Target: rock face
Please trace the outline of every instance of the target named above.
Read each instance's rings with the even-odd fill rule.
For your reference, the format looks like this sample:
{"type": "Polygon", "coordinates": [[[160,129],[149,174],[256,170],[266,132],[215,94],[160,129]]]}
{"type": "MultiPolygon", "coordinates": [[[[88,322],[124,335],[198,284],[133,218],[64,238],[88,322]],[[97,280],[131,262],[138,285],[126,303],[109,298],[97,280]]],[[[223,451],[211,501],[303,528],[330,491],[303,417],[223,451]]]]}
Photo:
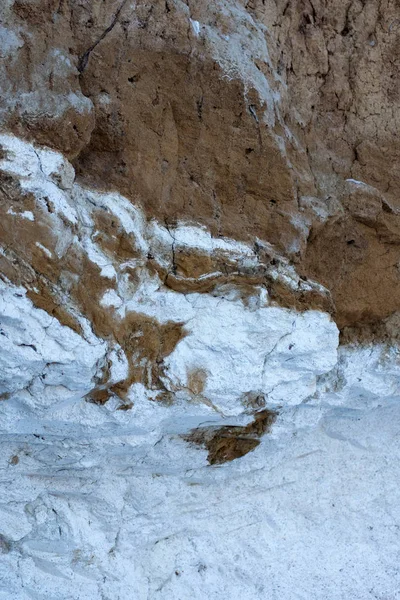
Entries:
{"type": "Polygon", "coordinates": [[[147,216],[163,221],[190,220],[206,225],[213,234],[245,240],[266,239],[298,264],[301,273],[326,285],[332,293],[339,326],[379,321],[398,309],[399,285],[396,247],[399,233],[397,155],[398,115],[397,64],[399,27],[397,2],[307,2],[217,2],[210,5],[194,2],[98,2],[8,0],[2,6],[2,83],[1,121],[8,130],[60,151],[72,160],[83,183],[121,192],[132,202],[141,204],[147,216]]]}
{"type": "Polygon", "coordinates": [[[398,544],[398,444],[400,265],[400,181],[397,168],[400,101],[398,74],[400,24],[398,0],[226,1],[3,0],[0,10],[0,385],[2,495],[0,499],[0,600],[51,599],[264,598],[398,598],[400,582],[396,555],[398,544]]]}

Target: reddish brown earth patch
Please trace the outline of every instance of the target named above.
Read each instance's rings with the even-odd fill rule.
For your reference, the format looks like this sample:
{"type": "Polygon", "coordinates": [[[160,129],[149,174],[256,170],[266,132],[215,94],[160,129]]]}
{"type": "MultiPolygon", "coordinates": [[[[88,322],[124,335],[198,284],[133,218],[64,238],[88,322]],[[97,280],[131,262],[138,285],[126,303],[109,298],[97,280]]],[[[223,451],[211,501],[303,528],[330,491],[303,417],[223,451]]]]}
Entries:
{"type": "Polygon", "coordinates": [[[270,430],[277,417],[277,412],[266,409],[256,413],[253,421],[245,426],[223,426],[219,428],[207,427],[209,428],[199,428],[192,430],[189,434],[182,436],[184,440],[193,444],[201,446],[206,448],[208,452],[208,461],[211,465],[229,462],[245,455],[256,448],[260,443],[260,438],[270,430]]]}

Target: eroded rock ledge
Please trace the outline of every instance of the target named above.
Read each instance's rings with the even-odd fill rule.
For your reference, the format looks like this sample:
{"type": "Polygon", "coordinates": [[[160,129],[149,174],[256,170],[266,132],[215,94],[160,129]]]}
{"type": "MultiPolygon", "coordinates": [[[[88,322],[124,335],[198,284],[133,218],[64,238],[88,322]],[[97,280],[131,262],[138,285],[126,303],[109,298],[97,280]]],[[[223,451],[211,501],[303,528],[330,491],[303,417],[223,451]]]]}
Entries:
{"type": "Polygon", "coordinates": [[[59,151],[71,161],[84,185],[120,193],[160,223],[191,222],[205,226],[214,237],[222,236],[254,244],[257,239],[272,244],[279,253],[295,263],[299,274],[326,287],[331,294],[339,328],[380,321],[398,310],[399,181],[395,166],[398,158],[399,100],[396,85],[398,44],[397,3],[393,0],[366,3],[348,0],[308,2],[219,1],[211,4],[178,0],[135,3],[113,0],[104,3],[49,0],[7,0],[1,7],[3,51],[0,116],[3,128],[59,151]]]}
{"type": "MultiPolygon", "coordinates": [[[[91,349],[92,376],[85,378],[86,398],[102,404],[112,396],[130,404],[133,400],[135,386],[144,386],[157,401],[170,402],[180,397],[205,404],[223,415],[240,413],[241,397],[248,393],[259,392],[267,395],[270,402],[299,402],[314,391],[316,376],[330,370],[336,363],[337,329],[326,313],[306,309],[311,305],[329,306],[329,293],[320,285],[300,278],[291,264],[268,244],[259,240],[252,245],[221,237],[215,238],[202,226],[178,223],[169,225],[146,219],[141,209],[119,194],[95,192],[74,182],[74,171],[69,162],[56,152],[5,135],[0,138],[4,157],[0,165],[7,188],[3,190],[1,259],[4,303],[11,317],[10,331],[3,333],[11,345],[20,344],[13,332],[12,313],[20,327],[29,318],[38,321],[39,333],[24,325],[24,345],[34,362],[45,363],[46,373],[35,373],[36,379],[29,385],[54,385],[50,373],[64,362],[57,356],[53,362],[41,348],[40,335],[45,341],[48,318],[64,332],[65,343],[72,343],[80,357],[82,344],[91,349]],[[276,305],[276,297],[293,308],[303,308],[303,313],[276,305]]],[[[4,394],[22,389],[10,365],[9,381],[4,382],[4,394]]],[[[77,370],[77,386],[83,378],[77,370]]],[[[13,369],[20,369],[26,356],[13,369]]]]}
{"type": "Polygon", "coordinates": [[[0,471],[3,494],[0,500],[0,597],[9,600],[76,600],[250,598],[395,598],[400,584],[397,556],[399,511],[398,482],[400,243],[399,115],[398,70],[400,28],[398,0],[284,0],[185,0],[3,0],[0,9],[0,471]]]}

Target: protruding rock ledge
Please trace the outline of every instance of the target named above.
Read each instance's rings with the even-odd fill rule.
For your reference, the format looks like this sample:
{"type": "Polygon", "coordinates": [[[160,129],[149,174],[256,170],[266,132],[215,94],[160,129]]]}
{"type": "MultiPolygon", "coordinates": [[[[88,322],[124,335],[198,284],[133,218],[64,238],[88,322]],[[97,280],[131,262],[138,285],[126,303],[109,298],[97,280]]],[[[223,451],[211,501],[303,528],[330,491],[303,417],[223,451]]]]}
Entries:
{"type": "Polygon", "coordinates": [[[91,389],[85,396],[93,402],[101,404],[114,395],[120,397],[125,407],[131,402],[130,391],[136,384],[144,385],[157,398],[185,398],[226,414],[241,412],[240,395],[258,390],[270,394],[273,401],[298,402],[310,393],[316,376],[335,365],[337,331],[327,314],[311,310],[331,307],[329,293],[321,286],[298,276],[293,266],[268,243],[258,239],[254,246],[225,237],[215,237],[204,227],[190,223],[161,224],[154,220],[148,221],[141,209],[119,194],[95,192],[74,182],[74,170],[61,154],[5,134],[0,139],[3,151],[0,167],[3,181],[0,226],[2,230],[1,260],[2,276],[10,285],[22,288],[34,305],[90,343],[96,339],[108,349],[96,367],[91,389]],[[198,389],[193,373],[204,373],[202,389],[198,389]],[[322,352],[319,340],[322,336],[324,340],[322,352]]]}

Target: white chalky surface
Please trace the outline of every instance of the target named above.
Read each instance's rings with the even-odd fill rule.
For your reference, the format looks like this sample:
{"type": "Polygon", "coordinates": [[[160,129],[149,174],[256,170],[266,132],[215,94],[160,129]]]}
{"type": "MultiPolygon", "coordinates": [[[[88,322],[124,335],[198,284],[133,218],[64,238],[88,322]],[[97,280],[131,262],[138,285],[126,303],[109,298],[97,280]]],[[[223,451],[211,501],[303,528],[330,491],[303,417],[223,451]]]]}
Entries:
{"type": "MultiPolygon", "coordinates": [[[[77,315],[84,333],[81,337],[32,304],[23,287],[0,283],[0,600],[137,600],[242,599],[395,600],[400,597],[399,555],[400,501],[399,487],[400,349],[381,345],[338,348],[338,330],[327,314],[314,311],[299,313],[270,305],[266,289],[256,288],[253,297],[244,302],[231,286],[212,294],[181,294],[167,289],[145,266],[149,250],[161,264],[172,264],[172,244],[209,253],[226,252],[232,260],[258,265],[251,247],[228,240],[214,240],[205,229],[184,223],[170,231],[155,222],[147,223],[140,209],[118,194],[101,194],[76,185],[72,166],[55,152],[35,147],[12,136],[0,136],[0,143],[8,153],[0,168],[19,177],[22,187],[35,195],[39,207],[45,194],[53,203],[58,257],[76,242],[70,226],[78,227],[83,251],[116,286],[106,291],[101,302],[121,319],[134,310],[162,322],[183,323],[187,334],[165,361],[164,385],[175,394],[175,403],[167,407],[153,400],[157,391],[136,383],[128,392],[134,408],[120,412],[116,398],[102,407],[86,402],[84,398],[101,376],[106,360],[111,361],[111,382],[124,380],[129,366],[120,346],[97,339],[83,315],[77,315]],[[205,450],[190,445],[179,436],[200,425],[245,424],[252,419],[242,400],[247,391],[266,395],[267,404],[280,411],[276,423],[254,451],[231,463],[210,467],[205,450]],[[134,236],[139,255],[131,261],[139,276],[135,290],[127,285],[126,266],[114,258],[112,265],[96,243],[93,207],[104,207],[119,218],[126,232],[134,236]],[[188,388],[192,371],[206,372],[205,389],[195,396],[188,388]]],[[[295,287],[302,285],[293,268],[281,262],[277,274],[295,287]]]]}
{"type": "MultiPolygon", "coordinates": [[[[399,398],[392,397],[363,399],[353,408],[334,406],[323,398],[283,410],[273,430],[256,450],[241,459],[218,467],[207,466],[205,451],[191,447],[175,435],[186,425],[184,408],[162,408],[142,398],[129,414],[82,403],[58,408],[58,422],[21,427],[11,432],[4,427],[1,439],[1,531],[9,545],[0,562],[0,597],[8,600],[43,599],[106,599],[265,598],[399,598],[400,577],[398,572],[399,550],[399,398]],[[19,456],[18,465],[12,465],[12,456],[19,456]]],[[[1,413],[13,410],[4,402],[1,413]]]]}

